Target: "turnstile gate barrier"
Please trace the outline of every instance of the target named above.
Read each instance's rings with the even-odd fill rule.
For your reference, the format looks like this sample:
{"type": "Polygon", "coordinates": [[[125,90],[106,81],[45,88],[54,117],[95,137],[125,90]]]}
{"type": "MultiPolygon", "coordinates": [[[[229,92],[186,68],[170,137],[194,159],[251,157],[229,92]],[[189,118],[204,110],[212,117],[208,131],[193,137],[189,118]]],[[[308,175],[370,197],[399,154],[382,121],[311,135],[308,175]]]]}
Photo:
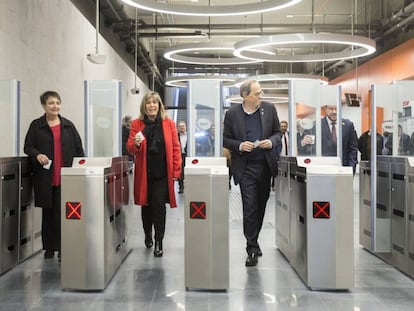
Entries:
{"type": "Polygon", "coordinates": [[[228,170],[225,157],[214,158],[210,157],[186,157],[185,174],[184,207],[185,217],[185,283],[186,289],[221,290],[227,290],[229,286],[229,205],[228,170]]]}
{"type": "Polygon", "coordinates": [[[86,290],[103,290],[131,249],[128,244],[128,221],[132,203],[129,185],[132,177],[132,163],[129,163],[127,157],[116,157],[114,158],[74,158],[72,167],[66,167],[61,169],[62,181],[61,217],[62,225],[62,240],[61,251],[62,255],[61,270],[61,285],[63,289],[86,290]]]}
{"type": "Polygon", "coordinates": [[[276,244],[309,288],[317,290],[341,290],[353,288],[354,277],[353,234],[353,175],[351,167],[342,167],[339,158],[333,157],[280,157],[279,175],[276,180],[276,244]],[[287,195],[279,191],[288,191],[287,195]],[[281,183],[287,183],[284,187],[281,183]]]}

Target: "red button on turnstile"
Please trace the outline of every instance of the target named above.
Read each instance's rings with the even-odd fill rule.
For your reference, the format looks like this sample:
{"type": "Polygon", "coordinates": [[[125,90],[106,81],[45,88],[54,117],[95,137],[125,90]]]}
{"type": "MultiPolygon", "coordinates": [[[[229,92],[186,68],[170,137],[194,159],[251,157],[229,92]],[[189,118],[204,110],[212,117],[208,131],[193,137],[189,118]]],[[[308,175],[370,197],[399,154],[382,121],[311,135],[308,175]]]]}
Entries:
{"type": "Polygon", "coordinates": [[[330,202],[320,202],[314,201],[313,204],[313,218],[317,218],[328,219],[330,218],[330,202]]]}
{"type": "Polygon", "coordinates": [[[79,202],[66,202],[66,219],[81,219],[81,203],[79,202]]]}
{"type": "Polygon", "coordinates": [[[204,202],[190,202],[190,218],[193,219],[206,219],[206,203],[204,202]]]}

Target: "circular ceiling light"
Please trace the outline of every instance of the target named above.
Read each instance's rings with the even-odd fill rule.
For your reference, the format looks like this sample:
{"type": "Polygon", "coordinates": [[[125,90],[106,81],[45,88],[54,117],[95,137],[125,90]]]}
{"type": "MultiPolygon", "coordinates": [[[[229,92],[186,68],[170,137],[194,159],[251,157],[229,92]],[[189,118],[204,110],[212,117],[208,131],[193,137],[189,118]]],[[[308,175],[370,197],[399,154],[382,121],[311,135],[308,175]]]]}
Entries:
{"type": "Polygon", "coordinates": [[[369,55],[376,51],[376,44],[374,40],[365,37],[342,34],[320,33],[300,33],[298,34],[288,34],[264,36],[257,38],[248,39],[237,42],[234,46],[235,50],[233,55],[246,59],[251,60],[271,62],[315,62],[324,61],[341,60],[361,57],[369,55]],[[320,44],[319,48],[316,44],[320,44]],[[285,48],[285,53],[282,52],[285,48]],[[311,52],[316,50],[316,53],[311,52]]]}
{"type": "Polygon", "coordinates": [[[165,50],[164,54],[164,58],[168,59],[175,62],[191,64],[210,65],[230,65],[254,63],[259,62],[258,60],[248,60],[234,56],[234,44],[227,42],[207,42],[203,43],[196,43],[176,45],[165,50]]]}
{"type": "MultiPolygon", "coordinates": [[[[329,83],[328,78],[321,76],[317,75],[305,74],[292,74],[286,73],[288,74],[267,74],[252,76],[247,77],[242,79],[238,79],[235,84],[235,86],[239,86],[244,82],[248,80],[256,80],[257,82],[265,84],[267,82],[272,82],[283,81],[285,82],[291,80],[319,80],[321,84],[322,85],[326,85],[329,83]]],[[[278,89],[277,85],[274,89],[278,89]]],[[[266,88],[262,87],[264,89],[268,89],[266,88]]]]}
{"type": "Polygon", "coordinates": [[[187,82],[191,80],[219,80],[223,82],[223,87],[231,87],[235,85],[235,79],[232,78],[228,76],[212,75],[189,75],[187,76],[182,76],[174,77],[166,79],[165,84],[166,86],[175,87],[187,87],[187,82]]]}
{"type": "Polygon", "coordinates": [[[142,9],[155,12],[170,14],[196,16],[234,16],[268,12],[278,10],[292,6],[302,1],[303,0],[278,0],[256,1],[252,3],[246,4],[220,5],[215,6],[197,5],[187,5],[159,2],[152,0],[121,0],[127,4],[142,9]]]}

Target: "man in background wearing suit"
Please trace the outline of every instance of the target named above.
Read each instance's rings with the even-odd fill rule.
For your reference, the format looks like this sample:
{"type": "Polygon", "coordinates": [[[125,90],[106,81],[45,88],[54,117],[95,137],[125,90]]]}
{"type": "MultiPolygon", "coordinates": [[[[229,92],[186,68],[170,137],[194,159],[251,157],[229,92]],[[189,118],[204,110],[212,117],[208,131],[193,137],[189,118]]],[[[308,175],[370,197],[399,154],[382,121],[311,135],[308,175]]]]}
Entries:
{"type": "MultiPolygon", "coordinates": [[[[337,133],[338,129],[337,118],[337,109],[336,105],[326,105],[325,108],[326,116],[321,121],[322,143],[322,156],[337,156],[337,133]]],[[[357,163],[358,163],[357,157],[358,151],[358,141],[354,126],[354,125],[349,119],[342,119],[342,166],[349,166],[353,167],[353,172],[355,173],[357,163]]]]}
{"type": "Polygon", "coordinates": [[[247,243],[246,249],[248,256],[245,262],[245,266],[255,266],[258,262],[258,256],[262,255],[258,240],[264,217],[266,204],[269,198],[271,177],[277,175],[277,156],[276,149],[281,141],[281,133],[277,111],[273,104],[262,102],[262,90],[260,84],[254,80],[249,80],[240,85],[240,94],[243,99],[243,103],[229,109],[225,115],[223,135],[223,146],[231,151],[232,155],[231,168],[235,184],[240,184],[243,209],[243,230],[247,243]]]}
{"type": "Polygon", "coordinates": [[[181,149],[182,165],[181,176],[179,180],[178,179],[179,187],[179,193],[183,193],[184,189],[184,170],[185,162],[187,151],[187,138],[186,123],[183,121],[178,121],[177,127],[178,129],[178,136],[180,144],[181,149]]]}

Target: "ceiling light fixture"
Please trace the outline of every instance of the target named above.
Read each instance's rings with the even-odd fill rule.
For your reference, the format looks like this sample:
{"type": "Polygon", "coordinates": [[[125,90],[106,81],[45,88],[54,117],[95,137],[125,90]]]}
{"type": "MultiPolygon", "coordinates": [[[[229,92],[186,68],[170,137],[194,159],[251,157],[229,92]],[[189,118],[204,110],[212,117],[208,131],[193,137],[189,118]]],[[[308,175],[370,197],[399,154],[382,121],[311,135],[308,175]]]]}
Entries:
{"type": "Polygon", "coordinates": [[[303,0],[278,0],[256,1],[252,3],[246,4],[222,5],[217,6],[195,5],[184,5],[159,2],[152,0],[121,0],[127,4],[142,9],[154,12],[179,15],[200,16],[234,16],[268,12],[278,10],[292,6],[302,1],[303,0]]]}
{"type": "Polygon", "coordinates": [[[234,46],[234,55],[241,58],[252,60],[270,62],[315,62],[324,61],[341,60],[361,57],[373,54],[376,50],[376,44],[374,40],[365,37],[343,34],[321,33],[301,33],[297,34],[288,34],[264,36],[257,38],[248,39],[237,42],[234,46]],[[299,48],[303,48],[307,45],[311,48],[315,48],[315,44],[322,44],[327,46],[348,46],[348,48],[329,52],[325,52],[328,48],[324,48],[324,52],[312,54],[308,53],[298,54],[299,48]],[[276,51],[281,48],[287,48],[294,52],[290,54],[281,54],[276,51]],[[273,49],[275,53],[269,53],[269,48],[273,49]]]}
{"type": "Polygon", "coordinates": [[[187,87],[187,82],[191,80],[219,80],[223,82],[223,87],[231,87],[235,85],[235,79],[228,76],[216,75],[188,75],[184,76],[181,76],[173,77],[166,79],[165,84],[166,86],[175,87],[187,87]]]}
{"type": "Polygon", "coordinates": [[[289,73],[285,74],[266,74],[262,75],[250,76],[247,77],[242,79],[238,79],[235,84],[235,86],[239,86],[244,82],[248,80],[255,80],[260,83],[270,82],[277,81],[282,81],[284,82],[292,80],[319,80],[322,86],[323,85],[328,85],[329,81],[328,82],[328,78],[321,76],[317,75],[305,74],[292,74],[289,73]]]}
{"type": "Polygon", "coordinates": [[[260,62],[257,60],[247,60],[242,58],[234,57],[234,47],[232,43],[226,42],[206,42],[195,44],[193,43],[176,45],[165,50],[164,55],[165,58],[175,62],[191,64],[212,65],[229,65],[253,63],[260,62]],[[192,53],[194,54],[209,53],[208,57],[194,56],[188,55],[192,53]],[[217,57],[213,57],[209,54],[217,55],[217,57]]]}

